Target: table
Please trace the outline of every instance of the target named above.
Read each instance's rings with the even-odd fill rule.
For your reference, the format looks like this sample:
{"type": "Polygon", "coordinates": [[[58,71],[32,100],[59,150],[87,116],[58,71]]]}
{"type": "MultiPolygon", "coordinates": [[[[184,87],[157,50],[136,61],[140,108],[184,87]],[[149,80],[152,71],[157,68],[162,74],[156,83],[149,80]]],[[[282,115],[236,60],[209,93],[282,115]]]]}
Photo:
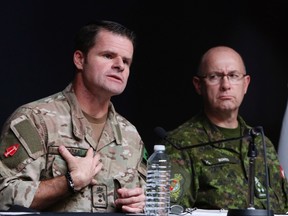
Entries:
{"type": "MultiPolygon", "coordinates": [[[[100,213],[80,212],[42,212],[28,211],[30,209],[27,209],[27,211],[2,211],[0,209],[0,216],[19,216],[17,215],[24,216],[97,216],[127,216],[145,216],[145,214],[119,213],[100,213]]],[[[169,214],[169,216],[227,216],[228,210],[213,210],[199,209],[193,208],[195,209],[188,209],[188,211],[180,214],[169,214]]],[[[287,216],[288,214],[275,214],[274,212],[274,216],[287,216]]],[[[252,216],[258,216],[257,212],[252,216]]]]}
{"type": "MultiPolygon", "coordinates": [[[[228,210],[215,210],[197,209],[191,209],[191,211],[188,211],[187,213],[183,213],[181,214],[179,215],[185,216],[227,216],[228,212],[228,210]]],[[[258,212],[256,208],[255,213],[254,210],[248,210],[251,211],[251,215],[256,216],[261,215],[259,211],[258,212]]],[[[274,212],[274,216],[287,216],[287,214],[275,214],[274,212]]],[[[265,215],[267,215],[268,215],[268,211],[267,214],[266,214],[266,210],[261,210],[261,214],[264,211],[265,215]]],[[[180,216],[176,214],[175,214],[169,214],[172,216],[180,216]]],[[[246,216],[244,215],[243,215],[241,216],[246,216]]]]}

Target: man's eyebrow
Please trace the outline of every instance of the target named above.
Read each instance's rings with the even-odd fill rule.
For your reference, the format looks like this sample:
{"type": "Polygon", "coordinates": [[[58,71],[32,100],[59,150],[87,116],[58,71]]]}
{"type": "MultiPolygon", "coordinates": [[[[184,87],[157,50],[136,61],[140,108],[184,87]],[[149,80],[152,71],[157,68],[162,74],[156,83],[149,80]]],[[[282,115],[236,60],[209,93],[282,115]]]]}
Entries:
{"type": "MultiPolygon", "coordinates": [[[[241,72],[237,70],[236,70],[229,70],[228,73],[240,72],[239,73],[241,72]]],[[[212,72],[208,72],[211,73],[225,73],[222,71],[210,71],[212,72]]]]}

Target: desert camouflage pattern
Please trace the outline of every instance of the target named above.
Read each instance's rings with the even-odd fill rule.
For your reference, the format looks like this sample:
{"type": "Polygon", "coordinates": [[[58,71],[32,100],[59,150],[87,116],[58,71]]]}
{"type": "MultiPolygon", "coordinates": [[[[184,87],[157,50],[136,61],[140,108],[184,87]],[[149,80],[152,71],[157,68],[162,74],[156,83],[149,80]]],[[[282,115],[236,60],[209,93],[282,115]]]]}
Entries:
{"type": "Polygon", "coordinates": [[[114,207],[114,200],[116,197],[115,189],[119,187],[133,188],[136,187],[145,187],[146,163],[143,159],[144,145],[135,127],[128,121],[114,110],[113,104],[111,102],[107,121],[98,144],[92,139],[92,129],[89,123],[84,116],[77,102],[74,92],[69,84],[64,91],[25,105],[17,109],[11,116],[5,124],[1,135],[0,146],[0,210],[6,210],[12,205],[20,205],[25,207],[29,207],[41,180],[50,179],[60,175],[64,175],[67,171],[67,167],[65,162],[58,152],[58,146],[65,145],[73,155],[81,157],[85,156],[89,147],[93,147],[94,151],[100,153],[103,167],[100,173],[95,178],[98,184],[93,187],[89,186],[65,199],[57,203],[44,211],[77,212],[115,212],[120,211],[114,207]]]}
{"type": "MultiPolygon", "coordinates": [[[[170,144],[166,143],[167,152],[170,156],[172,161],[171,200],[171,205],[175,204],[179,204],[186,208],[196,207],[203,209],[246,209],[251,202],[248,197],[249,189],[248,191],[249,160],[248,153],[249,141],[247,137],[242,140],[232,141],[182,150],[178,150],[170,144]]],[[[250,127],[246,125],[242,117],[238,118],[241,134],[224,135],[218,128],[212,125],[203,113],[200,113],[169,133],[167,138],[182,147],[192,146],[196,144],[220,140],[227,138],[243,136],[250,127]]],[[[277,213],[286,213],[288,209],[287,206],[287,193],[288,189],[286,179],[281,169],[274,146],[269,139],[265,137],[269,178],[270,183],[269,187],[270,209],[277,213]]],[[[261,133],[255,136],[255,144],[257,152],[255,159],[255,181],[253,197],[254,205],[256,209],[267,209],[264,153],[261,133]]]]}

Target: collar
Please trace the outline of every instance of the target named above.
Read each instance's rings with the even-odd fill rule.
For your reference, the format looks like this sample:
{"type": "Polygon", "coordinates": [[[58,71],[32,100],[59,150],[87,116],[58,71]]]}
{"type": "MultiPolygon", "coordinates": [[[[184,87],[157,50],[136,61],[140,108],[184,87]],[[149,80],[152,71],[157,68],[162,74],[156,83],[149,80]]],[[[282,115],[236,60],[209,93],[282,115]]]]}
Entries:
{"type": "MultiPolygon", "coordinates": [[[[80,140],[82,140],[85,138],[86,134],[91,134],[91,127],[89,123],[85,117],[82,111],[72,87],[72,83],[70,83],[62,92],[64,96],[65,96],[70,107],[73,134],[80,140]]],[[[121,144],[123,139],[121,130],[118,118],[119,114],[116,112],[112,102],[110,102],[108,114],[107,122],[109,122],[111,127],[110,126],[109,128],[107,123],[104,130],[106,130],[107,128],[107,134],[110,139],[115,139],[109,141],[113,141],[115,140],[117,144],[121,144]]]]}

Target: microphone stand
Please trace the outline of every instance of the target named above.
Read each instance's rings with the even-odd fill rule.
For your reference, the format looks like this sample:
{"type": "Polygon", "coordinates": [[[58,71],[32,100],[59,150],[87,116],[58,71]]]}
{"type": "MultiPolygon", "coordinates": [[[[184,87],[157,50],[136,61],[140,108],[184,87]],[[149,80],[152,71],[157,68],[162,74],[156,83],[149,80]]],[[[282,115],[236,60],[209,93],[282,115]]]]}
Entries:
{"type": "MultiPolygon", "coordinates": [[[[203,146],[221,143],[222,142],[227,142],[231,141],[240,140],[244,138],[249,138],[248,158],[249,156],[249,165],[248,188],[248,200],[249,204],[247,209],[228,209],[227,216],[274,216],[273,210],[270,210],[269,205],[269,194],[268,192],[269,188],[268,179],[267,175],[266,158],[265,159],[265,163],[266,171],[265,170],[266,178],[266,187],[267,209],[254,209],[254,195],[255,173],[255,160],[257,156],[257,151],[255,143],[255,137],[260,134],[258,133],[255,128],[250,129],[247,135],[241,136],[239,137],[220,140],[197,144],[190,146],[180,147],[168,139],[167,138],[167,133],[164,129],[160,127],[155,127],[154,131],[157,135],[169,143],[178,150],[183,150],[203,146]]],[[[262,135],[264,136],[262,131],[262,127],[259,127],[262,135]]],[[[265,157],[266,156],[266,152],[264,152],[265,157]]],[[[265,148],[263,143],[264,150],[265,148]]],[[[264,137],[261,138],[264,139],[264,137]]]]}
{"type": "MultiPolygon", "coordinates": [[[[259,133],[252,129],[252,130],[249,131],[249,146],[248,150],[249,164],[248,188],[248,198],[249,204],[247,209],[228,209],[228,211],[227,216],[272,216],[274,215],[273,211],[269,209],[269,203],[267,203],[267,210],[263,209],[255,209],[254,204],[254,194],[255,174],[255,160],[258,154],[257,149],[255,143],[255,138],[259,133]]],[[[266,189],[268,192],[268,185],[266,185],[266,189]]],[[[266,199],[269,199],[268,195],[266,199]]]]}

